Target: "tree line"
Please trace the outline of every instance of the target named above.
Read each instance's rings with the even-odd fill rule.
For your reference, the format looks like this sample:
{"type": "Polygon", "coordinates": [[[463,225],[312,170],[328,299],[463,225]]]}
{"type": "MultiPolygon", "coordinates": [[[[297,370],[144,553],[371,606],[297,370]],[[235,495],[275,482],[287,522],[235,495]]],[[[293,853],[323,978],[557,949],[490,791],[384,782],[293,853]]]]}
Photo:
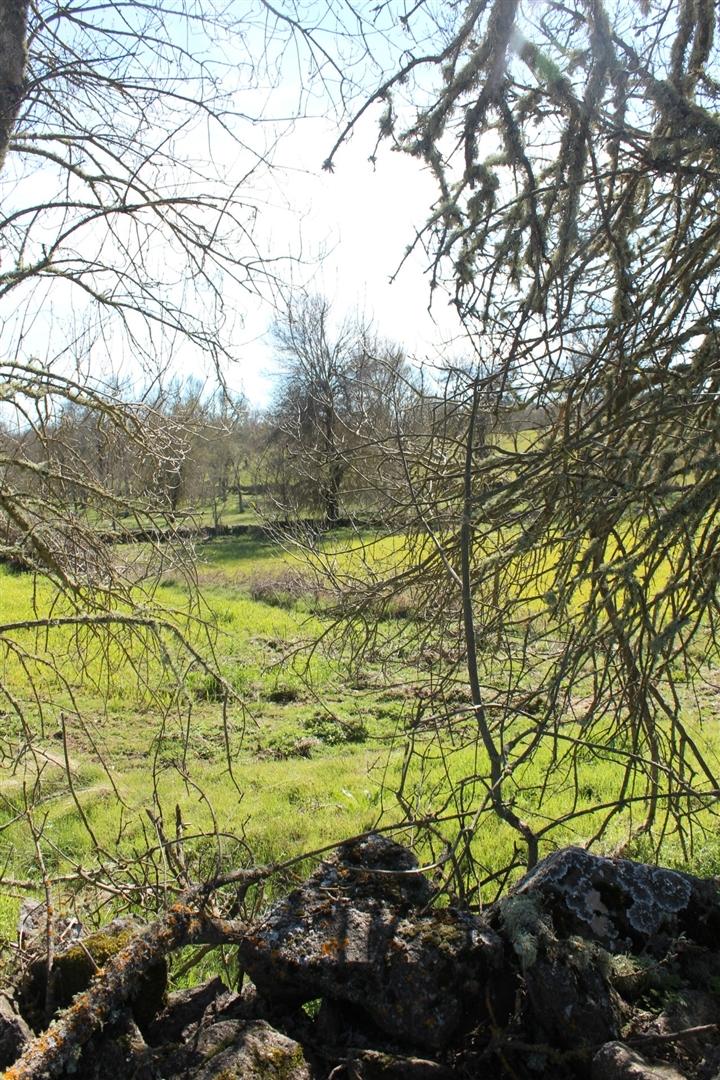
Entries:
{"type": "MultiPolygon", "coordinates": [[[[299,294],[273,323],[272,336],[278,369],[272,402],[264,409],[252,409],[244,397],[194,380],[170,379],[168,386],[133,393],[116,382],[106,390],[105,408],[71,399],[25,415],[25,424],[0,428],[5,483],[28,505],[34,500],[86,522],[95,513],[109,530],[146,517],[178,524],[200,514],[217,528],[225,517],[255,507],[266,519],[312,517],[329,528],[342,519],[391,513],[410,456],[419,457],[418,440],[436,438],[441,427],[461,441],[467,365],[437,365],[431,375],[405,355],[401,347],[382,341],[368,320],[353,316],[336,319],[327,298],[314,294],[299,294]],[[116,412],[124,416],[124,424],[116,424],[116,412]]],[[[496,433],[544,427],[549,411],[524,407],[506,391],[498,401],[487,387],[484,417],[496,433]]],[[[12,554],[11,528],[6,529],[7,554],[12,554]]]]}

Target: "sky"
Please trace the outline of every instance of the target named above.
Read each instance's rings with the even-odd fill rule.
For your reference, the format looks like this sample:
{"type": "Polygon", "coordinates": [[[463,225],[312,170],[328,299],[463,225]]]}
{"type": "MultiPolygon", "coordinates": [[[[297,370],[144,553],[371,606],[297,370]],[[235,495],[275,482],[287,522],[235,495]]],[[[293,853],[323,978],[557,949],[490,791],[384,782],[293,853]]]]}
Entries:
{"type": "MultiPolygon", "coordinates": [[[[327,296],[339,321],[356,312],[373,323],[380,336],[419,358],[457,352],[461,328],[447,298],[436,292],[431,310],[427,258],[420,244],[396,275],[404,255],[428,217],[437,196],[436,184],[417,159],[393,150],[389,139],[378,144],[379,121],[385,106],[381,102],[367,110],[335,156],[333,173],[321,169],[347,119],[338,101],[349,92],[351,112],[397,65],[405,47],[423,44],[415,35],[400,32],[396,11],[370,6],[365,9],[363,32],[372,60],[358,51],[359,41],[343,44],[341,35],[333,34],[332,8],[309,0],[302,10],[310,26],[310,10],[317,8],[317,38],[335,58],[345,55],[347,86],[335,82],[331,64],[311,77],[308,51],[290,36],[282,46],[282,30],[254,28],[247,36],[249,54],[261,55],[265,44],[278,49],[269,57],[266,86],[238,88],[237,105],[251,114],[272,117],[299,117],[284,130],[282,122],[262,130],[253,124],[245,132],[251,145],[278,130],[283,132],[272,155],[273,168],[260,174],[255,193],[260,211],[254,237],[261,251],[289,260],[282,273],[286,288],[300,287],[327,296]]],[[[253,403],[261,405],[270,401],[276,364],[269,329],[274,314],[269,305],[244,301],[241,326],[234,336],[234,345],[241,358],[236,370],[227,372],[230,385],[243,390],[253,403]]],[[[422,91],[411,85],[394,93],[394,107],[409,125],[422,91]]],[[[416,28],[434,33],[434,24],[418,19],[416,28]]],[[[345,9],[341,10],[349,28],[353,25],[345,9]]],[[[212,147],[213,153],[225,154],[224,148],[212,147]]]]}
{"type": "MultiPolygon", "coordinates": [[[[277,364],[269,331],[276,311],[271,306],[295,287],[321,293],[330,301],[338,322],[357,313],[382,337],[419,359],[458,352],[455,336],[461,331],[445,298],[436,294],[431,312],[426,257],[420,245],[390,283],[436,198],[434,184],[418,162],[382,143],[374,164],[368,160],[376,148],[380,106],[368,111],[336,156],[334,173],[321,170],[342,125],[334,95],[308,76],[307,62],[290,37],[257,25],[246,34],[241,20],[242,37],[228,36],[226,56],[218,39],[188,38],[189,52],[204,49],[236,90],[229,107],[237,113],[237,140],[219,123],[206,122],[202,109],[188,123],[181,109],[165,128],[149,129],[146,143],[186,167],[196,191],[225,194],[225,189],[206,187],[224,178],[256,214],[252,242],[280,275],[274,289],[262,280],[262,266],[255,271],[249,290],[226,280],[221,284],[232,353],[239,359],[222,373],[231,389],[243,392],[254,406],[271,401],[277,364]],[[278,54],[269,58],[264,86],[252,59],[277,44],[278,54]],[[276,142],[270,163],[253,171],[255,153],[276,142]],[[238,63],[239,41],[247,47],[247,64],[238,63]]],[[[189,309],[200,319],[211,319],[212,290],[193,295],[195,283],[182,254],[164,246],[150,210],[143,219],[125,215],[122,191],[135,190],[132,158],[115,172],[112,137],[132,128],[135,116],[130,105],[124,128],[110,94],[105,114],[94,116],[91,107],[76,103],[77,124],[91,131],[107,129],[108,149],[88,151],[82,133],[69,145],[60,115],[50,142],[43,142],[54,117],[39,110],[24,119],[27,153],[12,154],[0,180],[0,199],[8,217],[2,237],[2,271],[8,275],[43,258],[61,234],[65,237],[48,272],[15,282],[0,306],[0,327],[6,356],[65,371],[83,365],[87,378],[140,386],[148,376],[138,355],[144,348],[122,329],[126,282],[114,271],[117,264],[133,268],[130,277],[140,277],[142,311],[150,311],[165,282],[177,304],[187,292],[189,309]],[[101,173],[106,168],[119,179],[109,197],[118,199],[107,216],[101,190],[98,214],[95,189],[72,172],[101,173]],[[98,320],[93,316],[92,288],[112,298],[98,320]],[[67,157],[73,168],[56,167],[36,152],[47,145],[58,159],[67,157]],[[144,279],[159,283],[149,294],[142,291],[144,279]],[[126,246],[136,262],[125,259],[126,246]]],[[[213,379],[212,365],[165,324],[130,313],[130,323],[149,343],[144,355],[175,378],[213,379]]],[[[249,247],[239,227],[230,248],[242,260],[249,247]]],[[[394,68],[387,41],[380,35],[372,48],[394,68]]],[[[360,80],[359,101],[381,76],[375,71],[360,80]]],[[[179,33],[185,25],[169,19],[168,32],[179,33]]],[[[106,9],[97,9],[95,17],[101,26],[106,9]]],[[[154,168],[154,151],[143,157],[154,168]]],[[[58,100],[71,89],[60,86],[58,100]]]]}
{"type": "MultiPolygon", "coordinates": [[[[403,256],[427,217],[435,196],[435,186],[417,161],[384,145],[373,164],[368,159],[376,143],[376,116],[364,120],[337,158],[334,172],[323,172],[321,166],[337,136],[337,126],[325,118],[300,120],[279,151],[278,164],[268,185],[270,204],[258,223],[258,243],[272,251],[298,257],[298,263],[286,266],[287,281],[327,296],[338,319],[356,311],[373,322],[381,337],[403,346],[407,352],[420,358],[458,347],[453,339],[461,332],[445,296],[436,293],[430,311],[430,290],[426,256],[420,245],[398,272],[403,256]]],[[[271,398],[275,366],[271,339],[266,330],[274,315],[267,305],[247,305],[243,326],[236,343],[242,358],[238,370],[230,373],[230,384],[242,389],[253,403],[263,405],[271,398]]]]}

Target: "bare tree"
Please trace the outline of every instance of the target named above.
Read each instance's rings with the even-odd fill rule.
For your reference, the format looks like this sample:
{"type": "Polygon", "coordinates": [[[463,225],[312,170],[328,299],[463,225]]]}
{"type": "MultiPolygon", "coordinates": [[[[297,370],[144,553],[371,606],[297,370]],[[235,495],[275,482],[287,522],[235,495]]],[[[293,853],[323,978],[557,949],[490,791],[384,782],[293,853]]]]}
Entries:
{"type": "MultiPolygon", "coordinates": [[[[36,851],[38,877],[53,885],[42,864],[47,838],[41,806],[59,762],[44,742],[52,730],[62,736],[67,786],[96,854],[74,879],[106,883],[108,896],[151,881],[153,861],[162,850],[162,807],[154,803],[147,856],[125,864],[118,851],[101,850],[74,786],[67,749],[76,728],[89,738],[102,764],[103,753],[86,724],[79,688],[94,679],[98,693],[108,698],[121,671],[131,671],[139,695],[156,708],[160,724],[190,708],[185,678],[199,668],[223,696],[230,692],[212,663],[213,627],[196,591],[191,550],[164,541],[181,492],[178,482],[191,449],[186,415],[168,415],[157,395],[158,380],[170,360],[219,373],[222,360],[232,360],[233,317],[242,294],[259,289],[273,274],[254,244],[255,176],[269,165],[276,128],[270,123],[249,143],[255,86],[271,81],[290,29],[281,21],[271,27],[262,3],[239,14],[223,6],[104,5],[2,2],[0,6],[0,189],[3,201],[0,216],[0,557],[38,575],[32,615],[0,623],[0,705],[7,720],[0,735],[1,763],[17,776],[22,796],[3,803],[5,813],[25,822],[36,851]],[[172,612],[157,585],[170,566],[191,589],[172,612]],[[257,34],[255,57],[237,74],[241,39],[257,34]],[[146,543],[131,549],[107,542],[125,537],[142,528],[146,543]],[[234,94],[242,85],[248,111],[239,114],[234,94]]],[[[109,769],[107,782],[121,799],[109,769]]]]}
{"type": "MultiPolygon", "coordinates": [[[[497,0],[447,9],[444,25],[435,27],[422,4],[402,18],[412,44],[347,122],[326,165],[342,165],[342,143],[371,103],[384,104],[380,135],[430,168],[437,182],[438,200],[416,240],[430,252],[433,288],[448,290],[467,328],[474,356],[461,380],[453,378],[417,407],[426,418],[425,438],[398,440],[387,460],[402,463],[406,495],[396,497],[392,527],[412,537],[400,574],[381,575],[370,559],[354,596],[357,625],[378,644],[372,619],[402,588],[433,608],[434,619],[407,628],[418,653],[431,640],[468,696],[461,705],[419,709],[408,736],[408,748],[427,763],[425,811],[449,818],[445,838],[459,857],[457,877],[477,888],[484,874],[472,861],[473,835],[486,814],[496,814],[515,836],[517,851],[486,874],[501,882],[513,863],[532,862],[554,836],[635,845],[655,853],[670,837],[687,856],[711,825],[719,785],[713,757],[698,730],[704,711],[701,691],[717,660],[718,386],[718,279],[716,245],[718,68],[716,12],[712,3],[518,3],[497,0]],[[613,791],[578,784],[584,760],[612,762],[613,791]],[[450,762],[475,739],[481,765],[469,775],[450,762]],[[512,435],[517,414],[538,418],[536,431],[512,435]],[[437,743],[449,762],[440,775],[433,769],[437,743]],[[555,810],[560,791],[573,792],[568,810],[555,810]]],[[[407,813],[418,814],[408,767],[400,796],[407,813]]],[[[343,611],[350,610],[353,593],[343,581],[343,611]]]]}
{"type": "Polygon", "coordinates": [[[330,301],[320,295],[300,295],[292,299],[274,327],[275,344],[285,366],[271,420],[271,430],[266,458],[268,471],[284,511],[321,511],[327,525],[335,525],[345,511],[345,517],[370,506],[369,496],[378,492],[380,486],[370,478],[377,461],[377,443],[390,435],[391,395],[396,394],[411,375],[402,352],[380,342],[368,322],[356,317],[333,324],[330,301]]]}
{"type": "MultiPolygon", "coordinates": [[[[438,712],[419,707],[407,744],[431,770],[428,746],[479,748],[470,773],[446,767],[420,816],[448,819],[432,834],[450,846],[461,887],[477,888],[484,872],[473,864],[473,838],[480,820],[495,814],[512,851],[502,867],[487,867],[489,880],[534,857],[558,835],[659,845],[671,835],[689,853],[717,799],[715,768],[692,722],[703,712],[696,690],[715,661],[717,616],[718,427],[716,198],[718,150],[716,12],[708,2],[647,0],[623,4],[481,1],[442,8],[349,10],[331,5],[320,22],[304,27],[301,12],[262,6],[272,34],[296,34],[326,90],[347,108],[347,119],[326,162],[331,169],[361,115],[381,106],[380,137],[419,160],[437,180],[438,199],[414,241],[430,253],[433,290],[447,290],[467,326],[473,361],[382,419],[370,423],[368,359],[379,352],[350,324],[331,330],[323,300],[295,307],[279,325],[279,346],[290,359],[281,454],[302,472],[328,522],[336,520],[358,484],[374,490],[392,527],[410,537],[400,574],[384,575],[370,560],[353,602],[357,625],[378,639],[377,618],[399,590],[410,591],[426,616],[406,628],[439,664],[427,677],[467,695],[457,708],[448,693],[438,712]],[[615,763],[613,793],[579,789],[581,761],[595,754],[615,763]],[[518,414],[547,418],[523,439],[511,433],[518,414]],[[563,790],[573,791],[569,810],[548,809],[563,790]],[[547,779],[528,784],[529,768],[547,769],[547,779]],[[370,445],[383,464],[364,469],[370,445]]],[[[198,188],[166,183],[176,157],[195,169],[184,138],[188,104],[224,129],[231,118],[194,40],[210,22],[217,38],[233,32],[232,17],[187,11],[192,31],[180,47],[159,10],[130,7],[135,24],[90,24],[73,9],[27,12],[20,5],[2,23],[9,78],[2,109],[6,181],[12,190],[0,227],[4,247],[0,293],[14,304],[3,392],[40,432],[56,423],[53,407],[36,421],[54,395],[81,401],[97,384],[29,359],[40,305],[24,298],[31,283],[84,297],[103,314],[91,341],[113,341],[106,318],[146,357],[154,351],[158,329],[222,356],[223,272],[242,286],[252,278],[256,255],[238,259],[234,234],[249,235],[243,205],[203,174],[198,188]],[[60,177],[50,198],[26,181],[36,160],[60,177]],[[206,313],[198,317],[183,293],[199,282],[206,313]],[[158,259],[150,242],[162,233],[174,254],[158,259]]],[[[33,459],[21,430],[13,434],[6,515],[41,564],[70,579],[47,540],[38,489],[51,459],[33,459]]],[[[407,814],[419,812],[408,766],[399,795],[407,814]]],[[[102,408],[122,426],[129,421],[101,391],[102,408]]],[[[83,328],[57,354],[74,357],[83,328]]]]}

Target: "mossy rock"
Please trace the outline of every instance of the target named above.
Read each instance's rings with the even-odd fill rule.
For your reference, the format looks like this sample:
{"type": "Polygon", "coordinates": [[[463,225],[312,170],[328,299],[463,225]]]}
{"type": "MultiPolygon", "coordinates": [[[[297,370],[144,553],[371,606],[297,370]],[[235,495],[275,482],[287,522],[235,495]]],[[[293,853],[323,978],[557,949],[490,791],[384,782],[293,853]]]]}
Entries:
{"type": "MultiPolygon", "coordinates": [[[[88,988],[96,971],[101,968],[128,944],[143,925],[136,919],[118,919],[101,930],[90,934],[57,955],[54,960],[51,972],[51,999],[55,1013],[68,1006],[76,995],[88,988]]],[[[167,965],[165,959],[158,959],[151,964],[129,1000],[133,1017],[143,1031],[165,1004],[168,978],[167,965]]],[[[46,1027],[45,1004],[47,994],[46,963],[44,955],[38,955],[30,964],[20,986],[18,996],[21,1011],[34,1030],[39,1031],[46,1027]]]]}

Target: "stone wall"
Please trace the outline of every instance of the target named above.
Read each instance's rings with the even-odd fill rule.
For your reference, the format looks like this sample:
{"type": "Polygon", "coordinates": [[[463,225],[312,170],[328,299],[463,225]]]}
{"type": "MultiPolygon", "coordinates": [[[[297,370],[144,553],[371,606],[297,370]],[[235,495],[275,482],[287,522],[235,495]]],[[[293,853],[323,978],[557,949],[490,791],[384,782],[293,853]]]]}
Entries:
{"type": "MultiPolygon", "coordinates": [[[[632,1080],[718,1080],[720,1072],[720,898],[717,882],[626,860],[601,858],[576,847],[548,856],[503,899],[479,914],[433,904],[433,890],[409,850],[377,834],[342,845],[303,884],[251,926],[237,946],[245,979],[241,988],[228,988],[219,979],[163,997],[156,970],[151,1009],[147,989],[113,1014],[61,1074],[84,1080],[154,1080],[260,1078],[343,1080],[474,1078],[632,1080]]],[[[8,1067],[38,1029],[38,957],[12,992],[0,997],[0,1066],[8,1067]]]]}

